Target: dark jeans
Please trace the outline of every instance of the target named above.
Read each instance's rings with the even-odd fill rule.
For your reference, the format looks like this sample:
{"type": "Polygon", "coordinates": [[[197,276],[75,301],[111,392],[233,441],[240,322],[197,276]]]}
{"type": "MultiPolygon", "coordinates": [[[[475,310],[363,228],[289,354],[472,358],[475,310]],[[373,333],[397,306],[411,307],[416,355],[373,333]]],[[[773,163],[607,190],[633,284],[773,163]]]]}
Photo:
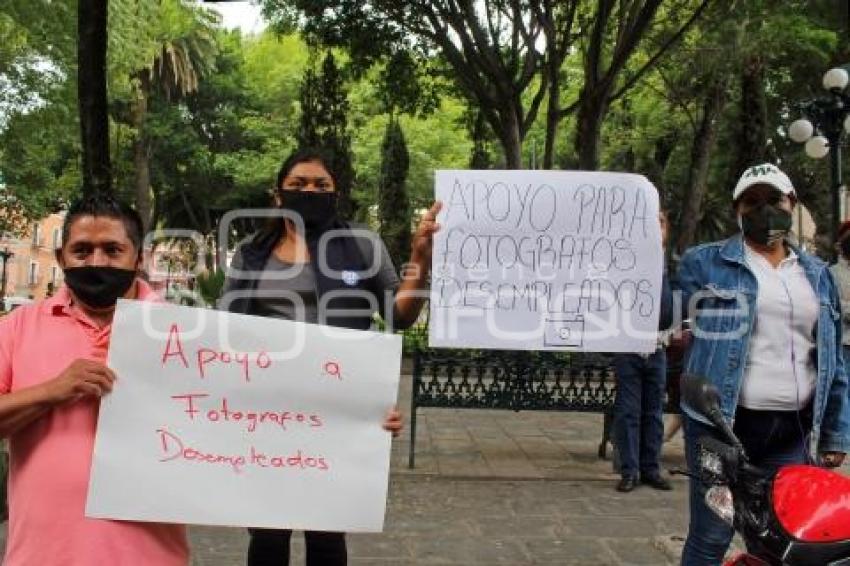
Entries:
{"type": "Polygon", "coordinates": [[[666,355],[662,348],[647,357],[636,354],[621,354],[616,356],[614,362],[617,379],[617,390],[614,408],[614,421],[615,441],[620,459],[620,472],[623,477],[654,476],[659,474],[659,463],[661,448],[663,441],[663,404],[666,382],[666,355]]]}
{"type": "MultiPolygon", "coordinates": [[[[754,411],[738,408],[733,429],[741,441],[752,463],[757,466],[774,471],[785,465],[804,463],[808,461],[806,446],[811,428],[811,408],[800,412],[790,411],[754,411]]],[[[704,500],[706,488],[698,481],[691,479],[689,496],[690,514],[689,530],[681,561],[681,566],[711,566],[721,564],[733,536],[733,529],[717,517],[706,505],[704,500]]],[[[714,428],[685,416],[684,422],[687,464],[691,471],[697,471],[697,440],[704,435],[719,437],[714,428]]]]}
{"type": "MultiPolygon", "coordinates": [[[[250,539],[247,560],[247,566],[288,566],[290,561],[290,539],[292,534],[292,530],[264,529],[249,529],[250,539]]],[[[347,552],[344,532],[330,532],[305,531],[306,561],[306,566],[347,566],[347,552]]]]}

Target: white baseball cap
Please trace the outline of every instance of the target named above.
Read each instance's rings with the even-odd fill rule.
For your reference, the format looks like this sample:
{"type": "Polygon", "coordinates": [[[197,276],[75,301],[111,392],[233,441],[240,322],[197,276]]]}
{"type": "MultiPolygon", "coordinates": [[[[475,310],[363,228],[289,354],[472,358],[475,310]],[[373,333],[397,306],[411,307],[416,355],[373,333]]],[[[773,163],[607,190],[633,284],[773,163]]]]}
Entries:
{"type": "Polygon", "coordinates": [[[733,192],[733,201],[735,201],[749,188],[754,185],[765,184],[774,187],[785,195],[796,197],[794,188],[789,177],[776,166],[772,164],[766,163],[747,168],[740,178],[733,192]]]}

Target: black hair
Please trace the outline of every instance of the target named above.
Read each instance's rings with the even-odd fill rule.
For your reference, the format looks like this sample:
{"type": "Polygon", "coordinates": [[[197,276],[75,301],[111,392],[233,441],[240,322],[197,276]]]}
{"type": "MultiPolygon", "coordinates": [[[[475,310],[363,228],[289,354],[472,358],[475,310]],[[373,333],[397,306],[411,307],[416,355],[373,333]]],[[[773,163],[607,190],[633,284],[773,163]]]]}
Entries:
{"type": "Polygon", "coordinates": [[[83,216],[107,217],[121,220],[129,238],[138,252],[141,253],[144,233],[143,222],[137,211],[126,204],[105,193],[96,193],[92,195],[82,197],[71,204],[66,214],[62,228],[62,243],[69,241],[71,227],[74,221],[83,216]]]}
{"type": "MultiPolygon", "coordinates": [[[[330,151],[318,147],[304,146],[295,150],[285,159],[278,172],[274,191],[276,192],[282,189],[283,182],[292,169],[300,163],[315,161],[321,163],[331,176],[336,187],[338,179],[333,155],[330,151]]],[[[276,242],[283,234],[285,230],[285,225],[283,218],[275,216],[268,219],[251,239],[252,244],[256,246],[265,246],[272,242],[276,242]]]]}
{"type": "Polygon", "coordinates": [[[332,154],[327,150],[320,148],[307,146],[297,149],[291,153],[283,163],[278,173],[275,190],[279,190],[282,186],[284,180],[291,170],[300,163],[316,161],[321,163],[328,172],[333,180],[335,187],[338,183],[338,176],[334,166],[334,159],[332,154]]]}

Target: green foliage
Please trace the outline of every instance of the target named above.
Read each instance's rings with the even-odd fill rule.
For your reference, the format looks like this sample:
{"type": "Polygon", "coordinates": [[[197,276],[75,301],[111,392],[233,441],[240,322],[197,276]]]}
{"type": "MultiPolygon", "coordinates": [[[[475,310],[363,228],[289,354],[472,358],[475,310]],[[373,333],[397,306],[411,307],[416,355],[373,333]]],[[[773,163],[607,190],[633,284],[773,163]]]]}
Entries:
{"type": "Polygon", "coordinates": [[[163,227],[191,228],[205,234],[212,233],[220,216],[230,208],[266,206],[271,177],[276,166],[278,151],[268,152],[269,147],[277,148],[276,143],[269,144],[269,140],[276,140],[278,132],[262,118],[262,106],[252,96],[247,87],[241,38],[236,34],[221,32],[217,35],[218,49],[214,73],[206,76],[195,93],[177,105],[170,103],[162,93],[151,100],[146,127],[151,149],[151,179],[157,203],[157,217],[163,227]]]}
{"type": "MultiPolygon", "coordinates": [[[[520,166],[522,140],[537,114],[543,96],[535,96],[531,104],[525,104],[524,95],[542,68],[543,57],[536,44],[541,38],[542,22],[562,13],[549,2],[525,2],[522,7],[504,0],[453,7],[437,2],[400,3],[393,0],[264,0],[266,14],[282,13],[285,20],[292,23],[296,14],[304,34],[316,44],[347,49],[354,68],[360,71],[378,63],[386,64],[386,70],[398,77],[384,82],[402,88],[396,92],[385,90],[386,97],[417,98],[427,103],[430,97],[423,94],[410,78],[418,77],[402,53],[415,53],[423,64],[440,68],[456,90],[480,106],[504,148],[507,164],[512,167],[520,166]]],[[[543,85],[538,84],[537,93],[544,93],[543,85]]],[[[388,101],[391,107],[400,102],[388,101]]]]}
{"type": "Polygon", "coordinates": [[[51,211],[76,192],[79,181],[79,130],[76,97],[76,84],[70,81],[75,78],[76,30],[76,3],[68,1],[26,0],[7,0],[0,4],[0,170],[7,184],[7,190],[25,218],[33,218],[51,211]]]}
{"type": "MultiPolygon", "coordinates": [[[[255,38],[242,38],[238,32],[220,32],[216,36],[218,51],[213,71],[200,81],[198,91],[175,105],[169,104],[161,94],[152,99],[147,125],[151,141],[151,181],[156,198],[159,222],[162,227],[191,228],[206,234],[213,233],[218,221],[227,210],[268,206],[276,172],[282,160],[295,146],[291,125],[297,116],[298,82],[307,60],[306,46],[297,38],[279,38],[267,33],[255,38]]],[[[251,223],[235,224],[231,244],[239,240],[254,228],[251,223]]],[[[125,190],[132,192],[132,187],[125,184],[125,190]]]]}
{"type": "Polygon", "coordinates": [[[382,145],[381,181],[378,192],[378,214],[380,225],[380,234],[395,265],[400,266],[408,260],[411,246],[411,216],[406,187],[406,180],[409,168],[409,156],[403,131],[397,120],[391,119],[388,124],[382,145]]]}
{"type": "Polygon", "coordinates": [[[308,66],[309,52],[305,43],[298,35],[279,36],[268,32],[244,42],[241,52],[244,58],[244,70],[246,87],[258,104],[270,112],[281,113],[290,120],[294,119],[298,109],[298,99],[300,83],[305,70],[308,66]]]}
{"type": "Polygon", "coordinates": [[[0,145],[3,149],[0,155],[0,169],[11,192],[22,206],[25,214],[30,218],[36,218],[53,211],[76,195],[80,184],[78,131],[62,124],[77,124],[76,108],[59,100],[57,103],[44,105],[25,113],[16,113],[10,119],[0,138],[0,145]]]}
{"type": "MultiPolygon", "coordinates": [[[[144,123],[149,139],[151,189],[155,220],[160,227],[193,228],[205,233],[231,208],[265,206],[280,162],[296,145],[293,126],[300,117],[299,84],[311,58],[306,44],[298,35],[280,36],[269,32],[245,40],[236,32],[215,34],[215,59],[198,78],[197,91],[183,99],[169,102],[164,90],[152,92],[144,123]]],[[[15,23],[15,29],[3,28],[3,37],[26,37],[26,53],[53,54],[55,67],[34,73],[36,87],[15,76],[12,81],[28,99],[40,99],[39,107],[22,103],[6,114],[7,128],[0,119],[0,167],[9,183],[9,190],[23,202],[30,216],[39,216],[77,195],[79,183],[79,131],[74,77],[75,9],[71,2],[52,1],[52,20],[41,2],[12,1],[0,7],[0,18],[15,23]]],[[[188,22],[172,3],[152,0],[110,0],[109,89],[111,100],[113,169],[117,194],[131,201],[135,196],[132,144],[137,135],[129,114],[138,84],[138,69],[144,69],[147,77],[156,57],[163,54],[161,41],[186,29],[188,22]]],[[[340,101],[352,104],[346,111],[329,113],[328,129],[347,133],[360,175],[352,193],[366,212],[376,202],[381,160],[380,143],[387,122],[381,100],[382,80],[378,70],[351,83],[352,96],[336,96],[329,107],[344,108],[340,101]],[[340,128],[339,115],[346,115],[350,127],[340,128]]],[[[459,120],[466,106],[455,99],[444,99],[440,112],[429,116],[420,106],[416,118],[402,117],[403,126],[411,133],[409,191],[417,207],[431,203],[435,167],[464,167],[469,145],[459,120]]],[[[406,69],[430,81],[427,68],[406,69]]],[[[343,84],[340,78],[329,78],[325,84],[335,88],[343,84]]],[[[236,239],[252,226],[238,225],[236,239]]],[[[12,51],[12,41],[3,43],[4,53],[12,51]]]]}
{"type": "MultiPolygon", "coordinates": [[[[463,102],[452,98],[443,98],[439,111],[425,118],[404,116],[398,118],[406,136],[410,162],[410,167],[406,186],[409,200],[414,213],[430,205],[434,198],[434,170],[439,169],[462,169],[467,167],[471,146],[463,126],[466,108],[463,102]]],[[[373,87],[361,83],[353,91],[353,122],[355,129],[353,145],[357,170],[357,182],[354,194],[363,211],[369,210],[366,206],[377,202],[377,188],[380,182],[381,158],[381,145],[389,118],[371,107],[373,87]]]]}
{"type": "Polygon", "coordinates": [[[299,15],[297,9],[293,7],[288,0],[265,0],[262,4],[264,17],[269,23],[271,27],[277,34],[285,36],[293,34],[297,31],[299,15]]]}
{"type": "Polygon", "coordinates": [[[9,13],[0,13],[0,73],[6,74],[14,70],[15,64],[27,52],[27,36],[25,30],[18,25],[9,13]]]}
{"type": "Polygon", "coordinates": [[[331,167],[336,171],[336,189],[339,196],[339,213],[342,218],[350,220],[356,212],[356,204],[351,197],[355,176],[350,135],[348,129],[349,101],[344,79],[332,52],[328,51],[323,60],[320,73],[316,73],[313,69],[307,69],[300,90],[301,113],[296,138],[300,147],[321,147],[328,151],[333,161],[331,167]]]}
{"type": "Polygon", "coordinates": [[[152,0],[111,0],[109,4],[108,67],[108,90],[112,101],[128,100],[131,96],[132,90],[138,84],[128,79],[143,68],[150,68],[152,62],[156,57],[161,45],[163,22],[163,12],[161,4],[152,0]]]}
{"type": "MultiPolygon", "coordinates": [[[[192,228],[210,235],[225,210],[266,205],[280,161],[300,142],[331,146],[345,156],[346,182],[360,218],[378,223],[381,209],[401,212],[402,206],[376,206],[385,195],[382,183],[391,177],[382,147],[387,133],[402,128],[410,161],[405,185],[411,213],[432,202],[434,169],[505,167],[504,134],[493,127],[522,114],[520,162],[538,167],[548,133],[549,92],[536,99],[546,80],[540,59],[512,47],[507,14],[495,34],[505,40],[484,59],[507,70],[503,83],[480,80],[479,67],[471,74],[462,70],[473,63],[464,57],[489,53],[471,44],[458,61],[420,15],[439,3],[403,3],[386,0],[262,0],[276,30],[248,38],[221,30],[215,16],[177,0],[110,0],[109,57],[108,62],[113,168],[118,194],[135,199],[133,145],[141,126],[147,137],[154,216],[161,227],[192,228]],[[143,82],[153,80],[143,121],[138,126],[131,118],[132,105],[143,82]],[[527,60],[532,77],[517,82],[527,60]],[[504,107],[486,102],[491,93],[504,107]]],[[[829,0],[714,2],[704,16],[651,71],[639,75],[699,0],[662,2],[650,27],[612,80],[616,89],[639,77],[638,81],[608,107],[600,138],[600,168],[644,173],[658,186],[674,220],[690,195],[694,145],[709,89],[723,84],[723,102],[716,117],[717,137],[710,153],[696,239],[701,241],[722,236],[734,227],[727,198],[741,158],[757,155],[783,163],[822,229],[830,225],[828,164],[806,159],[800,146],[789,141],[784,128],[796,117],[795,103],[820,91],[820,74],[829,67],[850,60],[844,9],[829,0]]],[[[71,0],[7,0],[0,4],[0,168],[11,196],[31,216],[42,215],[78,194],[80,150],[76,84],[76,3],[71,0]]],[[[574,143],[578,129],[574,113],[586,85],[589,38],[601,2],[581,2],[569,40],[559,40],[568,49],[556,73],[560,81],[560,123],[554,140],[556,167],[576,168],[580,158],[574,143]]],[[[613,15],[603,29],[600,74],[612,65],[618,26],[628,24],[613,15]]],[[[550,3],[561,25],[573,1],[550,3]]],[[[549,43],[540,36],[534,44],[542,56],[549,43]]],[[[238,225],[232,238],[240,238],[251,226],[238,225]]],[[[641,1],[614,2],[618,10],[641,1]]]]}
{"type": "Polygon", "coordinates": [[[180,0],[143,0],[132,3],[128,0],[112,1],[111,12],[114,21],[110,31],[110,46],[122,55],[119,59],[113,56],[112,75],[118,79],[128,76],[142,84],[135,83],[142,88],[149,84],[162,90],[167,99],[179,98],[197,90],[200,78],[211,72],[217,49],[214,30],[219,23],[218,14],[205,9],[188,5],[180,0]]]}
{"type": "Polygon", "coordinates": [[[8,114],[18,109],[38,103],[42,93],[47,87],[42,73],[38,73],[38,64],[41,56],[28,42],[28,33],[8,14],[0,11],[0,129],[5,124],[8,114]]]}
{"type": "Polygon", "coordinates": [[[397,112],[403,114],[427,116],[438,108],[441,86],[428,74],[432,71],[413,57],[408,50],[400,50],[391,56],[385,65],[381,68],[379,76],[380,96],[383,111],[392,115],[397,112]]]}
{"type": "Polygon", "coordinates": [[[221,296],[225,280],[225,272],[222,270],[209,271],[199,274],[196,280],[197,291],[207,305],[215,305],[221,296]]]}
{"type": "MultiPolygon", "coordinates": [[[[682,206],[689,196],[689,176],[692,163],[691,152],[703,114],[704,100],[709,90],[720,84],[726,85],[726,101],[717,119],[718,138],[711,152],[706,180],[707,192],[701,204],[695,243],[724,237],[736,229],[729,201],[732,186],[740,172],[739,157],[749,154],[762,155],[762,159],[780,162],[793,178],[803,203],[813,211],[820,227],[828,227],[827,167],[804,157],[801,145],[790,143],[784,129],[795,118],[792,105],[818,91],[821,72],[844,59],[840,58],[839,32],[844,23],[834,15],[825,17],[805,1],[780,2],[765,1],[735,2],[731,12],[718,3],[653,72],[648,74],[626,97],[613,106],[603,127],[601,163],[603,169],[631,170],[645,174],[661,189],[663,199],[670,209],[675,233],[682,206]],[[752,93],[742,87],[746,76],[761,78],[760,92],[752,93]],[[750,109],[752,96],[762,97],[763,114],[750,109]]],[[[661,38],[652,38],[630,68],[638,67],[661,38]]],[[[569,161],[568,152],[560,158],[569,161]]]]}
{"type": "Polygon", "coordinates": [[[55,66],[62,72],[68,72],[75,66],[77,5],[75,1],[67,0],[5,0],[0,6],[0,50],[0,73],[5,74],[10,71],[10,66],[14,66],[47,62],[55,66]]]}
{"type": "Polygon", "coordinates": [[[402,332],[402,349],[403,355],[408,357],[413,355],[416,350],[428,350],[428,322],[417,323],[402,332]]]}

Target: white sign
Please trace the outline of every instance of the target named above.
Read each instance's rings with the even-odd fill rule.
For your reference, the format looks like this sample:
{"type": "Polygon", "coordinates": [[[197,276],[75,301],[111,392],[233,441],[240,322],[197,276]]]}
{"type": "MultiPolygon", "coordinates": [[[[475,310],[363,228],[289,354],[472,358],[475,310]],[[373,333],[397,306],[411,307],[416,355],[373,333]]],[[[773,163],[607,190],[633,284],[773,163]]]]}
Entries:
{"type": "Polygon", "coordinates": [[[178,523],[357,532],[375,532],[383,529],[388,479],[391,436],[381,427],[387,412],[396,403],[401,351],[401,337],[206,310],[121,300],[115,313],[108,362],[118,377],[113,390],[101,403],[86,513],[88,517],[178,523]]]}
{"type": "Polygon", "coordinates": [[[431,295],[430,346],[565,351],[652,352],[656,347],[663,260],[660,236],[658,193],[644,176],[619,173],[550,171],[461,171],[445,170],[436,172],[436,198],[444,203],[437,220],[442,226],[434,241],[431,295]]]}

